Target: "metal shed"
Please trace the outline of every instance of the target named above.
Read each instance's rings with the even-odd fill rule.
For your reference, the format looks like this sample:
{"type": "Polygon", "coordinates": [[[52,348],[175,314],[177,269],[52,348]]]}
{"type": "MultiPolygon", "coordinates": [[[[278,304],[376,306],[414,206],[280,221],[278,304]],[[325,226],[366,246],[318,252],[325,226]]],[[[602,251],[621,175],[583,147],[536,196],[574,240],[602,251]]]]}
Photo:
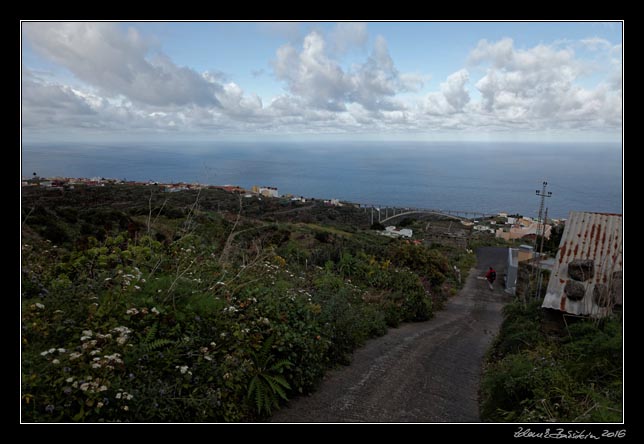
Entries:
{"type": "Polygon", "coordinates": [[[578,212],[572,211],[566,224],[542,306],[578,315],[589,315],[593,317],[602,317],[610,314],[614,306],[622,304],[623,291],[622,284],[623,265],[622,214],[578,212]]]}

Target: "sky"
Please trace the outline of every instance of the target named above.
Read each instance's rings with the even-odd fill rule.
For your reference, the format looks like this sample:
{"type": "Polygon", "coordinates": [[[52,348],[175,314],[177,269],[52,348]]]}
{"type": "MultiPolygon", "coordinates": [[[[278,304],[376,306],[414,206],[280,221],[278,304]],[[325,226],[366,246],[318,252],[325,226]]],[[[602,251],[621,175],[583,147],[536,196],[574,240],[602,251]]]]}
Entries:
{"type": "Polygon", "coordinates": [[[240,140],[344,140],[621,142],[623,101],[622,22],[55,22],[22,22],[21,99],[22,138],[26,141],[105,141],[240,140]]]}

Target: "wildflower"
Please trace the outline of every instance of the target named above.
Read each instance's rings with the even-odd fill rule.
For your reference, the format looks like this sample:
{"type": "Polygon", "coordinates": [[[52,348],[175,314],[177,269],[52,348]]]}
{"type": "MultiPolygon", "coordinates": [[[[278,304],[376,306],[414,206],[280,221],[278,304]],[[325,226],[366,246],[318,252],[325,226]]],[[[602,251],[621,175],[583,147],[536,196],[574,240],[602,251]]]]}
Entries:
{"type": "Polygon", "coordinates": [[[176,367],[180,369],[181,374],[185,374],[187,372],[188,368],[188,366],[178,366],[176,367]]]}
{"type": "Polygon", "coordinates": [[[60,353],[66,353],[66,349],[64,348],[59,348],[56,350],[60,353]]]}
{"type": "Polygon", "coordinates": [[[129,410],[129,406],[125,405],[124,407],[123,405],[123,410],[128,411],[129,410]]]}
{"type": "Polygon", "coordinates": [[[77,352],[74,352],[70,354],[69,358],[70,360],[74,360],[82,356],[82,354],[77,352]]]}
{"type": "Polygon", "coordinates": [[[50,353],[48,351],[44,351],[40,353],[41,356],[45,356],[50,353]]]}
{"type": "Polygon", "coordinates": [[[45,411],[49,413],[53,413],[55,408],[53,405],[50,404],[45,407],[45,411]]]}
{"type": "Polygon", "coordinates": [[[126,311],[126,314],[131,315],[135,315],[139,313],[139,311],[135,308],[131,308],[126,311]]]}
{"type": "Polygon", "coordinates": [[[216,343],[215,342],[211,342],[210,345],[210,346],[214,348],[215,346],[216,348],[216,343]]]}
{"type": "Polygon", "coordinates": [[[60,364],[60,360],[58,359],[54,359],[53,361],[52,359],[52,364],[56,365],[60,364]]]}
{"type": "Polygon", "coordinates": [[[40,303],[36,303],[35,306],[40,309],[44,309],[45,308],[44,304],[40,303]]]}
{"type": "Polygon", "coordinates": [[[151,312],[155,314],[156,315],[160,314],[160,313],[156,307],[153,307],[151,310],[151,312]]]}
{"type": "Polygon", "coordinates": [[[66,382],[71,383],[74,381],[74,377],[70,377],[66,379],[66,382]]]}
{"type": "Polygon", "coordinates": [[[80,389],[83,391],[87,391],[89,388],[89,383],[86,382],[80,385],[80,389]]]}
{"type": "Polygon", "coordinates": [[[97,408],[99,408],[99,409],[103,407],[104,405],[104,403],[99,401],[97,404],[97,408]]]}
{"type": "Polygon", "coordinates": [[[140,290],[141,287],[137,285],[134,285],[134,287],[136,290],[140,290]]]}
{"type": "Polygon", "coordinates": [[[101,368],[101,364],[97,362],[92,364],[92,368],[101,368]]]}
{"type": "Polygon", "coordinates": [[[83,330],[82,333],[85,336],[89,336],[90,338],[93,334],[94,333],[90,330],[83,330]]]}
{"type": "Polygon", "coordinates": [[[120,392],[118,392],[115,397],[117,398],[115,399],[121,399],[122,395],[122,393],[120,392]]]}
{"type": "Polygon", "coordinates": [[[51,354],[55,352],[57,350],[54,348],[52,348],[48,350],[48,353],[51,354]]]}
{"type": "Polygon", "coordinates": [[[208,355],[205,355],[204,358],[205,359],[208,361],[211,361],[212,359],[212,357],[208,355]]]}
{"type": "Polygon", "coordinates": [[[108,389],[105,385],[101,385],[98,390],[100,392],[108,390],[108,389]]]}
{"type": "Polygon", "coordinates": [[[200,352],[205,354],[206,353],[208,352],[208,348],[206,347],[201,347],[200,350],[200,352]]]}

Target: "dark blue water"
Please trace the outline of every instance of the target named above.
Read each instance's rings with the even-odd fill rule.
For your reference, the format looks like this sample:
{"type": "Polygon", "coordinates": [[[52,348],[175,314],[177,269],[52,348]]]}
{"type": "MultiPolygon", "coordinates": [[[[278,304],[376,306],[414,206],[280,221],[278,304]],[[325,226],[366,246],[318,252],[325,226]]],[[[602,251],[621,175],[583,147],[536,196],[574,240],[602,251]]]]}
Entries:
{"type": "Polygon", "coordinates": [[[35,170],[40,176],[101,177],[134,180],[176,181],[238,185],[249,188],[253,185],[277,186],[282,193],[404,207],[418,207],[491,212],[506,211],[535,217],[539,203],[535,192],[546,179],[553,196],[545,201],[551,217],[567,217],[569,210],[622,213],[622,153],[620,145],[600,144],[453,143],[385,142],[324,143],[174,143],[88,144],[25,144],[22,153],[22,174],[29,177],[35,170]]]}

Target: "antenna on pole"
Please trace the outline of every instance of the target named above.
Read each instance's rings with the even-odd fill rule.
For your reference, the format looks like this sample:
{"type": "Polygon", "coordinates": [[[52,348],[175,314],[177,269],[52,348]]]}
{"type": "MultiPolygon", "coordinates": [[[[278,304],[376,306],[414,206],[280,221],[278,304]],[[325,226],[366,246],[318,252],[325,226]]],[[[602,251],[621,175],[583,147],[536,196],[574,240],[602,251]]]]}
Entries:
{"type": "Polygon", "coordinates": [[[541,240],[540,245],[536,256],[535,267],[533,275],[537,278],[535,294],[535,298],[539,297],[541,286],[541,271],[540,264],[545,234],[545,229],[547,214],[547,208],[544,218],[544,210],[545,198],[552,196],[552,192],[546,192],[546,188],[548,184],[547,181],[543,181],[541,190],[536,190],[536,195],[540,197],[540,201],[537,225],[537,228],[535,232],[535,239],[534,248],[537,249],[537,244],[540,232],[541,240]]]}

